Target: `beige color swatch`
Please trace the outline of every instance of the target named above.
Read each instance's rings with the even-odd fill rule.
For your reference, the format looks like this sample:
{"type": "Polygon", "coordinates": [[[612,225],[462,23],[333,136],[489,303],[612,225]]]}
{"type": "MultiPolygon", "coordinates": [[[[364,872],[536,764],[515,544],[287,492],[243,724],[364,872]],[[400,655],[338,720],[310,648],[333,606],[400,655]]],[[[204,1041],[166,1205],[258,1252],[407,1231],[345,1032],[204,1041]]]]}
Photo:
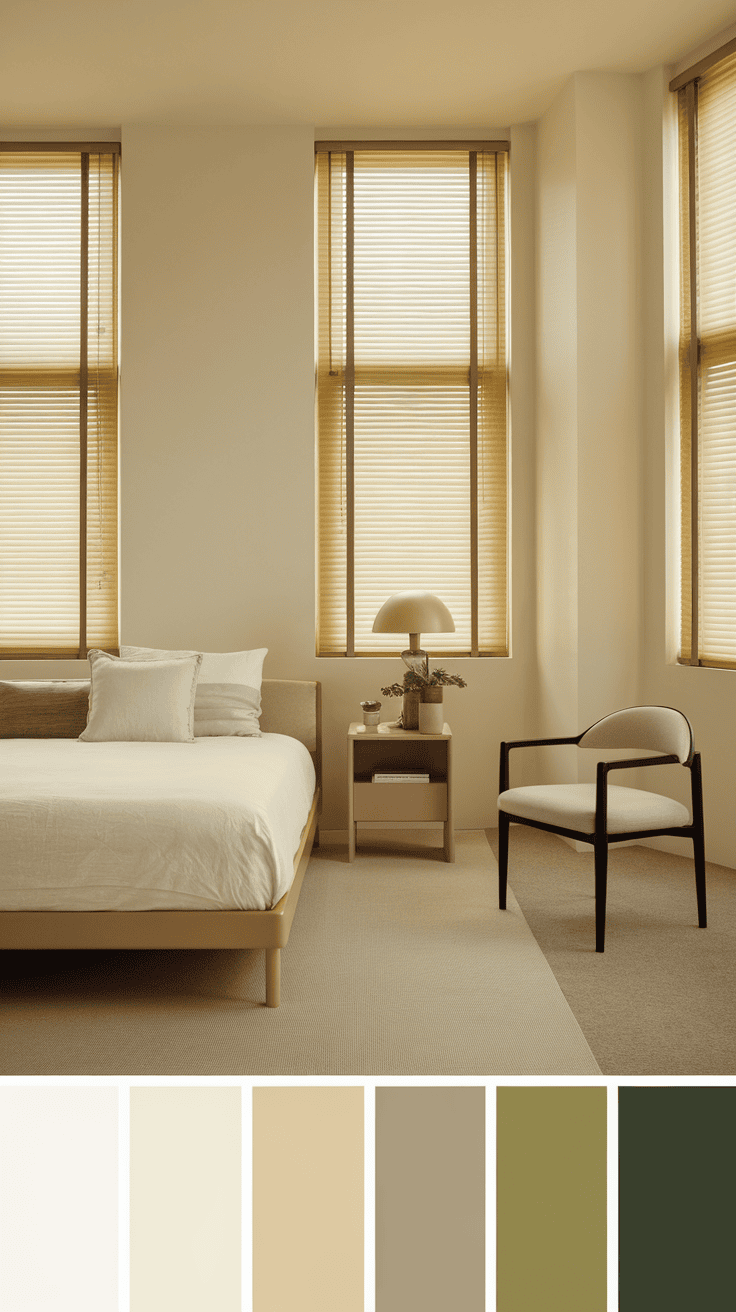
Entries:
{"type": "Polygon", "coordinates": [[[175,1308],[177,1312],[200,1312],[207,1307],[222,1312],[241,1312],[241,1096],[239,1087],[134,1087],[130,1095],[130,1312],[157,1312],[175,1308]]]}
{"type": "Polygon", "coordinates": [[[362,1087],[278,1087],[253,1089],[253,1312],[364,1312],[364,1116],[362,1087]]]}
{"type": "Polygon", "coordinates": [[[466,1312],[485,1312],[485,1089],[480,1087],[398,1087],[376,1089],[376,1312],[406,1312],[410,1309],[435,1312],[457,1309],[466,1312]]]}

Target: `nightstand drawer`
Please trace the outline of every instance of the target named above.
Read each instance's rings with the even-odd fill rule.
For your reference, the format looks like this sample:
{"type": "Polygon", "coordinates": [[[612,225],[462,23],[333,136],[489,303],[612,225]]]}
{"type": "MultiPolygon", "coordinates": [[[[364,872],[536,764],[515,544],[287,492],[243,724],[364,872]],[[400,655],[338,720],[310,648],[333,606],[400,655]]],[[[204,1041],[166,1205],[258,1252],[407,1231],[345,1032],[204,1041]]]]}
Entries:
{"type": "Polygon", "coordinates": [[[442,781],[434,783],[386,783],[354,782],[354,821],[447,821],[447,783],[442,781]]]}

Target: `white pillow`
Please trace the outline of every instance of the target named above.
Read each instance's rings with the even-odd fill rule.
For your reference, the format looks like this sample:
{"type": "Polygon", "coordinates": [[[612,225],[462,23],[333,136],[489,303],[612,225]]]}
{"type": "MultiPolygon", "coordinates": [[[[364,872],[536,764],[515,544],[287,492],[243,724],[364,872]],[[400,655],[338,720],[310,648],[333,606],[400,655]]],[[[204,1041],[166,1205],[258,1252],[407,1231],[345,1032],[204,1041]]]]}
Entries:
{"type": "Polygon", "coordinates": [[[147,741],[192,742],[194,738],[194,701],[201,656],[197,653],[184,658],[159,662],[123,660],[96,649],[89,652],[91,681],[87,727],[79,736],[83,741],[147,741]]]}
{"type": "MultiPolygon", "coordinates": [[[[262,670],[267,648],[230,653],[203,653],[194,706],[194,736],[261,736],[260,726],[262,670]]],[[[156,662],[195,654],[189,652],[121,646],[121,659],[156,662]]]]}

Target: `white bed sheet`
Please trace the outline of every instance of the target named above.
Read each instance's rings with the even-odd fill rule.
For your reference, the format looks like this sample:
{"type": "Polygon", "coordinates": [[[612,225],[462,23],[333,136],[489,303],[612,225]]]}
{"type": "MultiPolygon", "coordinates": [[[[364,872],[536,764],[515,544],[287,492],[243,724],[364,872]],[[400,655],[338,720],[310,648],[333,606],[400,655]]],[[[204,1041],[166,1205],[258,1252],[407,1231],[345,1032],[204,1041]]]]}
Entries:
{"type": "Polygon", "coordinates": [[[293,860],[315,791],[315,769],[308,750],[298,740],[275,733],[256,738],[200,738],[191,743],[82,742],[76,739],[8,739],[0,741],[0,910],[268,909],[280,899],[293,881],[293,860]]]}

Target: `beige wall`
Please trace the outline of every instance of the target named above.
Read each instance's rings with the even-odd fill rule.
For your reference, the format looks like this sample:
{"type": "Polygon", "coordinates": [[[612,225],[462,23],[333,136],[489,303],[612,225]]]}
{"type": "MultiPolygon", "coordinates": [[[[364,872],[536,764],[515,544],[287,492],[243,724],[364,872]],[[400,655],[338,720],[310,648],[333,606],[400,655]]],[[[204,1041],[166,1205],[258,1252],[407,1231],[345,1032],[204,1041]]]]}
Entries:
{"type": "MultiPolygon", "coordinates": [[[[123,128],[121,546],[121,640],[133,644],[227,650],[267,645],[266,677],[318,678],[324,683],[325,830],[347,829],[346,728],[362,714],[358,703],[401,675],[399,660],[318,660],[314,654],[313,222],[313,131],[309,129],[172,129],[132,126],[123,128]]],[[[534,382],[533,367],[533,130],[514,131],[513,342],[519,388],[513,406],[515,481],[513,513],[514,653],[512,659],[451,662],[468,680],[468,690],[449,690],[446,711],[456,737],[456,813],[458,828],[495,824],[498,740],[526,733],[532,697],[533,597],[532,515],[534,382]]],[[[81,671],[75,662],[8,662],[5,677],[71,677],[81,671]]],[[[384,719],[398,714],[396,702],[384,704],[384,719]]]]}
{"type": "MultiPolygon", "coordinates": [[[[576,73],[540,122],[538,138],[538,372],[537,487],[539,720],[546,735],[574,734],[608,711],[637,701],[640,628],[640,533],[641,389],[639,299],[640,259],[640,79],[631,75],[576,73]]],[[[549,778],[569,777],[570,768],[588,778],[593,763],[568,748],[546,753],[545,768],[549,778]]]]}
{"type": "MultiPolygon", "coordinates": [[[[645,267],[643,319],[644,338],[646,441],[644,448],[643,481],[645,503],[643,591],[642,699],[681,708],[693,724],[696,746],[702,753],[707,858],[736,868],[736,828],[733,823],[735,766],[736,672],[679,666],[675,661],[679,617],[677,563],[679,544],[677,493],[677,337],[678,331],[677,270],[677,170],[675,109],[667,87],[671,70],[656,68],[644,77],[644,239],[645,267]]],[[[666,780],[662,769],[662,790],[687,801],[686,779],[666,780]]],[[[662,838],[656,845],[672,850],[687,851],[688,844],[662,838]]]]}
{"type": "MultiPolygon", "coordinates": [[[[673,104],[667,88],[670,71],[658,67],[645,75],[577,73],[538,124],[538,365],[537,486],[539,722],[547,733],[575,732],[616,706],[648,702],[677,706],[689,716],[703,759],[707,856],[736,868],[736,833],[732,824],[736,677],[729,671],[685,668],[676,664],[678,612],[677,399],[677,174],[673,104]]],[[[628,780],[689,801],[689,775],[665,767],[628,780]]],[[[691,849],[685,841],[661,839],[655,845],[686,854],[691,849]]],[[[548,778],[560,777],[559,756],[542,763],[548,778]]],[[[582,760],[580,777],[591,777],[590,763],[582,760]]]]}
{"type": "MultiPolygon", "coordinates": [[[[615,706],[645,700],[678,705],[692,717],[704,764],[707,849],[711,858],[736,867],[736,835],[731,824],[735,677],[731,672],[683,669],[674,664],[676,522],[666,500],[674,469],[672,281],[663,276],[672,256],[671,160],[662,128],[667,77],[658,69],[647,75],[585,73],[574,76],[538,124],[512,128],[512,512],[513,640],[510,660],[452,661],[470,686],[447,692],[447,714],[456,738],[456,819],[460,829],[494,824],[499,739],[541,732],[574,732],[615,706]]],[[[318,660],[314,654],[313,231],[312,129],[175,129],[123,127],[122,636],[125,642],[222,650],[267,645],[266,676],[322,679],[325,723],[325,829],[346,827],[345,730],[364,699],[401,674],[397,660],[318,660]]],[[[68,677],[80,672],[75,662],[4,662],[4,677],[68,677]]],[[[662,771],[663,792],[683,786],[662,771]]]]}
{"type": "MultiPolygon", "coordinates": [[[[539,123],[537,147],[537,406],[536,485],[538,733],[533,736],[565,736],[578,731],[578,558],[577,285],[576,228],[577,193],[574,85],[571,81],[539,123]]],[[[546,753],[545,774],[550,781],[562,780],[576,758],[564,749],[546,753]]]]}

